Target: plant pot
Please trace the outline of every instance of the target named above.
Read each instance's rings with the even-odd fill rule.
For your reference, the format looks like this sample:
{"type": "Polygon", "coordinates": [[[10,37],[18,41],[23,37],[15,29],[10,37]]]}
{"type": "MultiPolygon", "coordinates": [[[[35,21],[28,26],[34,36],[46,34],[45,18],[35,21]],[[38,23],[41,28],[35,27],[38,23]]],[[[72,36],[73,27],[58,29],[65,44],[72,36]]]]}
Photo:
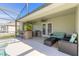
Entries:
{"type": "Polygon", "coordinates": [[[31,39],[32,37],[32,31],[25,31],[24,34],[24,38],[27,39],[31,39]]]}

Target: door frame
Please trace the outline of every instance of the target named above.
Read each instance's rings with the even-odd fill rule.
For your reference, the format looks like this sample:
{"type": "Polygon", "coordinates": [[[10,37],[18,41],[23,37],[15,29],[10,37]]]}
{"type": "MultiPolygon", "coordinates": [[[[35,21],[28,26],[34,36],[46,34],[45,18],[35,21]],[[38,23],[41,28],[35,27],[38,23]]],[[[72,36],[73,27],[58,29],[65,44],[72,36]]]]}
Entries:
{"type": "Polygon", "coordinates": [[[51,23],[52,25],[52,34],[53,32],[53,23],[51,22],[46,22],[42,23],[42,37],[49,37],[48,30],[48,24],[51,23]],[[47,25],[46,26],[46,35],[43,34],[43,24],[47,25]]]}

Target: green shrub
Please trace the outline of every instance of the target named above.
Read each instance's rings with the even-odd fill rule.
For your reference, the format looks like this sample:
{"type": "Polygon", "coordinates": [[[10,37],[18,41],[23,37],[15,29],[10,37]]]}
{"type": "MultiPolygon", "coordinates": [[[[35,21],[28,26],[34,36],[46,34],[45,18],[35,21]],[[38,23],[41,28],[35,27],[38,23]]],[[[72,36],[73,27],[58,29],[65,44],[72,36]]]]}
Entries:
{"type": "Polygon", "coordinates": [[[24,26],[24,30],[27,31],[32,31],[32,24],[25,24],[24,26]]]}

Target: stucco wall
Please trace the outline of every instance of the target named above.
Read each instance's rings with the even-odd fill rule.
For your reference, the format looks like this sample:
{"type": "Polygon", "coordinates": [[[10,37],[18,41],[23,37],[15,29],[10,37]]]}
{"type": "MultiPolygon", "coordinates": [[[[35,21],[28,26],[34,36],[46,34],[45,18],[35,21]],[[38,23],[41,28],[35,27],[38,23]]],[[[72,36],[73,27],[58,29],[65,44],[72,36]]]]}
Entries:
{"type": "Polygon", "coordinates": [[[65,15],[54,18],[51,19],[50,22],[53,22],[53,31],[56,32],[56,31],[61,32],[59,31],[69,33],[75,32],[75,19],[74,14],[67,14],[69,15],[65,15]]]}
{"type": "Polygon", "coordinates": [[[33,25],[33,31],[37,30],[41,30],[42,32],[42,22],[38,22],[34,24],[33,25]]]}
{"type": "MultiPolygon", "coordinates": [[[[45,22],[45,23],[50,22],[53,24],[53,31],[56,32],[65,32],[70,34],[76,31],[75,26],[75,14],[74,13],[70,13],[70,14],[63,15],[52,18],[45,22]]],[[[33,25],[33,30],[41,30],[42,32],[42,26],[43,22],[38,22],[33,25]]]]}

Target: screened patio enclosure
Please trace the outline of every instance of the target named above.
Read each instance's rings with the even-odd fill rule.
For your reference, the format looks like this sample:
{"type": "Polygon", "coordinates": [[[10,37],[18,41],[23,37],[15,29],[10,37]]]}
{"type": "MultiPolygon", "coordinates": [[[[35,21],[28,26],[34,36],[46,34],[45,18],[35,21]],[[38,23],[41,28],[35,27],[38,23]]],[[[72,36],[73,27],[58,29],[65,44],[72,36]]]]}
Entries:
{"type": "Polygon", "coordinates": [[[14,31],[15,33],[15,29],[16,25],[15,27],[15,22],[18,16],[18,18],[19,18],[25,15],[26,15],[26,13],[22,13],[22,16],[19,16],[21,11],[23,10],[21,9],[27,8],[25,6],[27,5],[24,3],[0,3],[0,33],[6,33],[10,31],[11,31],[11,28],[13,32],[14,31]]]}
{"type": "Polygon", "coordinates": [[[37,10],[38,10],[45,6],[45,4],[43,3],[0,3],[0,33],[15,33],[16,36],[18,32],[22,29],[24,29],[19,27],[23,26],[20,24],[23,22],[18,22],[18,20],[36,11],[37,10]]]}

